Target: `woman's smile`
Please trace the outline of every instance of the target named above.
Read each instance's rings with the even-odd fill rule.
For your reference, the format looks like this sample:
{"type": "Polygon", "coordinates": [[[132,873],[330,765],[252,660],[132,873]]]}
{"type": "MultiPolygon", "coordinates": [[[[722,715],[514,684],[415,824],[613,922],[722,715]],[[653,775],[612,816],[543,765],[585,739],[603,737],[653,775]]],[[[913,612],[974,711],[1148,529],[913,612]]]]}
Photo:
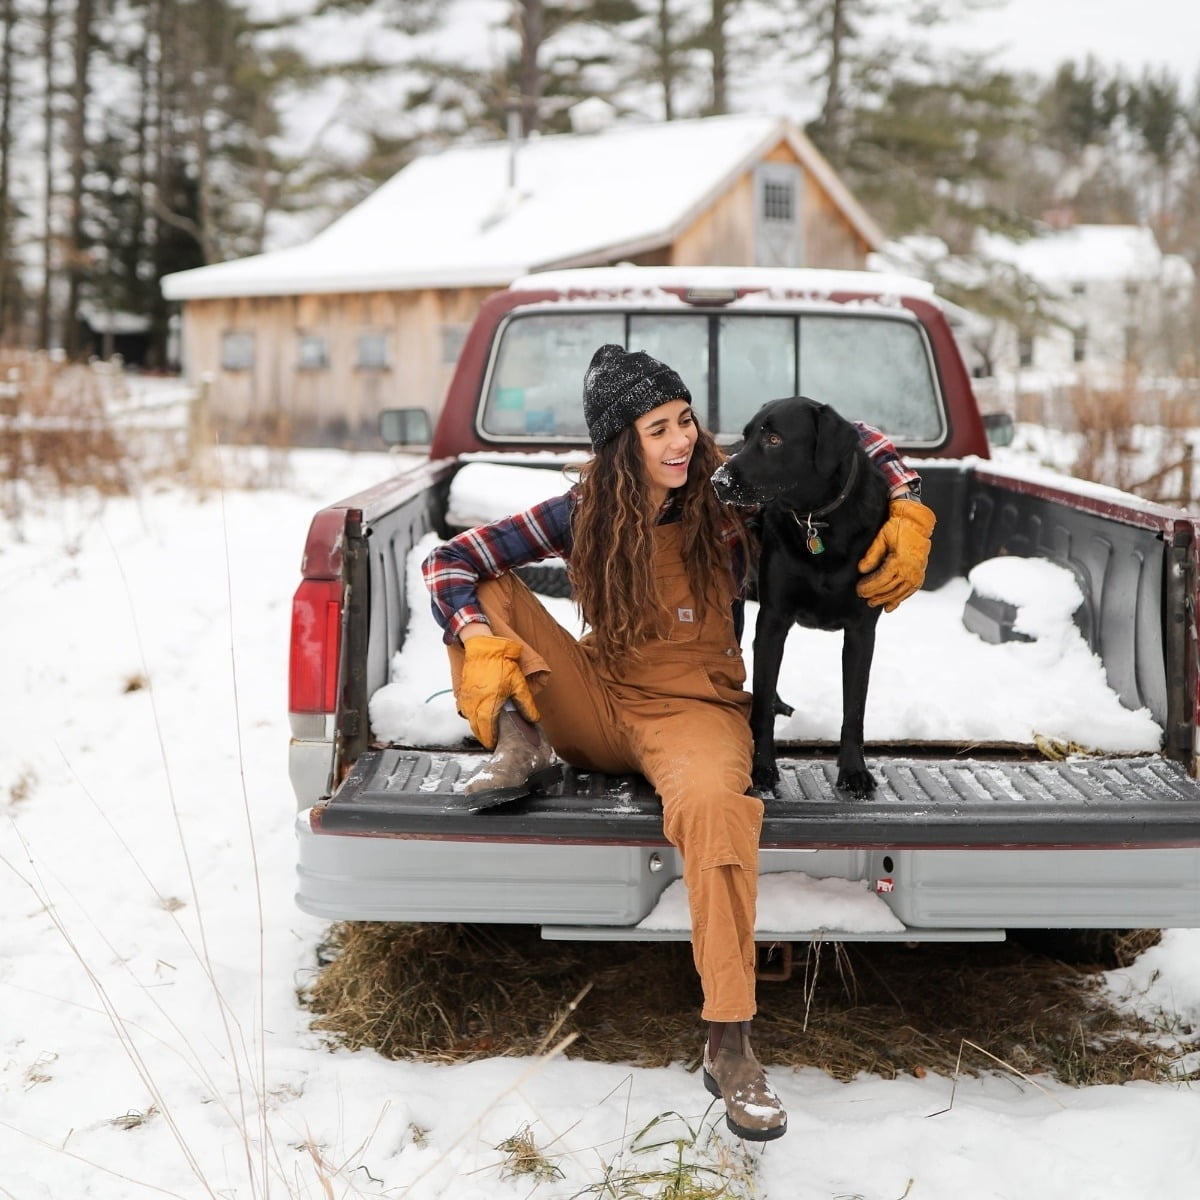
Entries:
{"type": "Polygon", "coordinates": [[[682,399],[667,401],[636,420],[635,427],[638,433],[650,492],[655,507],[661,506],[669,491],[682,486],[686,482],[692,451],[697,439],[698,431],[690,404],[682,399]]]}

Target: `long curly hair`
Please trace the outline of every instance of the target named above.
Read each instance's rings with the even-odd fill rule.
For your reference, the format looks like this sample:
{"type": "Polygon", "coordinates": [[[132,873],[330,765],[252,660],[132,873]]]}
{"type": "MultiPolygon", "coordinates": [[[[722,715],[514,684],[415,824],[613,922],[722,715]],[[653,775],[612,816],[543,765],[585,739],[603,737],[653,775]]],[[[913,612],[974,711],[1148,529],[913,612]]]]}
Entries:
{"type": "MultiPolygon", "coordinates": [[[[650,507],[646,470],[636,426],[630,425],[579,468],[580,481],[574,513],[570,577],[576,604],[593,633],[594,645],[602,667],[612,670],[625,656],[638,656],[640,646],[652,635],[661,606],[653,560],[653,530],[659,514],[650,507]]],[[[681,499],[682,554],[699,619],[707,608],[710,581],[733,568],[722,532],[732,522],[741,526],[745,545],[749,551],[749,534],[739,512],[718,502],[709,478],[725,458],[710,433],[699,426],[681,499]]]]}

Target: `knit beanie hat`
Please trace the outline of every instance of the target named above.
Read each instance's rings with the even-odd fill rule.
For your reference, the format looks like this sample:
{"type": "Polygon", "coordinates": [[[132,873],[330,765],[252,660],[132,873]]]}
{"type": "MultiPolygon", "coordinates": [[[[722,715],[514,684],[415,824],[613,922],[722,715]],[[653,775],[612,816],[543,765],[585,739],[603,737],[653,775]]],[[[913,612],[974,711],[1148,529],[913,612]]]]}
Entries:
{"type": "Polygon", "coordinates": [[[667,401],[681,398],[691,404],[691,394],[680,377],[673,369],[643,351],[628,352],[617,344],[605,344],[596,351],[585,373],[583,389],[583,409],[593,449],[598,450],[640,417],[667,401]]]}

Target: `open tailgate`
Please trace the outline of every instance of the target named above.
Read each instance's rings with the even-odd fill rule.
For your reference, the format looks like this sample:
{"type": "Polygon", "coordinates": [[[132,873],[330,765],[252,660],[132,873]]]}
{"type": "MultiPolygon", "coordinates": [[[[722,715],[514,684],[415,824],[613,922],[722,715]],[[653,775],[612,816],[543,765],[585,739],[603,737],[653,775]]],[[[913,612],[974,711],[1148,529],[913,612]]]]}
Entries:
{"type": "MultiPolygon", "coordinates": [[[[1156,756],[1125,758],[1078,758],[1060,762],[967,758],[872,758],[878,789],[863,799],[837,791],[834,758],[780,757],[781,785],[766,802],[762,847],[1151,847],[1200,845],[1200,785],[1177,764],[1156,756]]],[[[467,812],[460,785],[480,761],[477,755],[390,748],[362,753],[335,796],[311,811],[312,833],[414,838],[647,845],[664,845],[660,801],[644,779],[636,775],[615,776],[565,769],[563,781],[547,793],[476,813],[467,812]]]]}

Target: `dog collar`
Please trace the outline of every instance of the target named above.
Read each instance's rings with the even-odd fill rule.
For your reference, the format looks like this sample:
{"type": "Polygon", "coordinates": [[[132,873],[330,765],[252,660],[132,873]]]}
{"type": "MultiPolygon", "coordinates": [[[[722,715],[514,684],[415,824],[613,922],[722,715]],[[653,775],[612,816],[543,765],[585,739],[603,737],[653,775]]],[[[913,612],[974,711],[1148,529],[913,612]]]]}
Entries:
{"type": "Polygon", "coordinates": [[[819,527],[824,527],[829,524],[815,519],[831,512],[845,501],[855,481],[858,469],[858,455],[851,457],[850,467],[845,484],[839,494],[830,502],[801,516],[794,510],[790,510],[793,520],[805,530],[806,547],[810,553],[815,555],[823,552],[825,548],[822,539],[817,531],[819,527]]]}

